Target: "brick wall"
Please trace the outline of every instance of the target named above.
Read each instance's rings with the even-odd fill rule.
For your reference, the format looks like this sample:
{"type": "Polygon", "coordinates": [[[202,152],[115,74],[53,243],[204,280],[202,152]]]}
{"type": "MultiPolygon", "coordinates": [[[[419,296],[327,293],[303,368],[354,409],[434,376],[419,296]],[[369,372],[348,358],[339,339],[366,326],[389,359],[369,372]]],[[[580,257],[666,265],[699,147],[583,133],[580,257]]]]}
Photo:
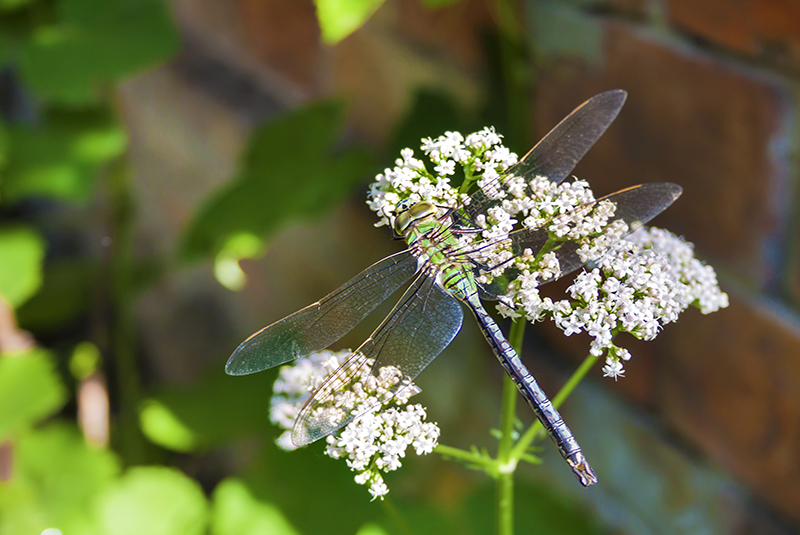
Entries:
{"type": "MultiPolygon", "coordinates": [[[[721,467],[768,511],[789,525],[800,526],[800,267],[798,228],[797,82],[800,71],[800,4],[795,0],[620,0],[574,2],[528,1],[528,37],[538,63],[533,101],[535,131],[542,135],[577,104],[603,90],[621,87],[629,92],[629,100],[615,124],[575,171],[605,193],[640,182],[673,181],[685,187],[683,197],[655,222],[695,242],[699,256],[714,264],[732,301],[730,308],[707,317],[691,312],[665,330],[657,344],[637,345],[628,377],[612,386],[631,404],[656,414],[667,431],[713,466],[721,467]]],[[[344,94],[351,98],[351,131],[378,147],[385,139],[409,105],[413,88],[434,87],[450,93],[466,108],[475,108],[485,94],[480,80],[487,67],[481,34],[493,27],[491,14],[482,0],[463,0],[436,12],[424,8],[415,0],[388,0],[364,27],[335,47],[322,47],[311,0],[173,0],[174,10],[195,54],[206,54],[249,78],[262,91],[284,106],[329,94],[344,94]]],[[[581,357],[587,344],[553,337],[568,352],[581,357]]]]}
{"type": "Polygon", "coordinates": [[[708,317],[687,313],[677,325],[669,325],[656,345],[647,351],[652,357],[647,374],[629,373],[635,398],[653,409],[672,430],[790,521],[800,524],[800,324],[797,307],[797,265],[792,264],[798,244],[798,201],[796,72],[800,62],[800,4],[793,2],[706,2],[666,1],[656,21],[644,9],[593,16],[584,12],[576,31],[593,28],[600,54],[545,49],[536,104],[538,130],[543,132],[584,98],[607,88],[622,87],[630,96],[617,122],[576,171],[580,177],[584,168],[606,193],[630,184],[647,181],[674,181],[685,187],[683,197],[655,222],[695,242],[699,256],[713,263],[733,300],[730,308],[708,317]]]}

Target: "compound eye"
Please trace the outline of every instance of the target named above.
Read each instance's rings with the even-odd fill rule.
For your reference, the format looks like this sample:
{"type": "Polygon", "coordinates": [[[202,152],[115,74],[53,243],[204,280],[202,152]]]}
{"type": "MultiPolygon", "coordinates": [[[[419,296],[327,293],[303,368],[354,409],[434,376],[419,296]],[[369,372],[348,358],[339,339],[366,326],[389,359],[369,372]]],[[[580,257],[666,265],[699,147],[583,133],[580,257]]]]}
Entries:
{"type": "Polygon", "coordinates": [[[399,201],[395,207],[394,213],[398,215],[407,211],[413,206],[413,204],[410,199],[404,199],[399,201]]]}

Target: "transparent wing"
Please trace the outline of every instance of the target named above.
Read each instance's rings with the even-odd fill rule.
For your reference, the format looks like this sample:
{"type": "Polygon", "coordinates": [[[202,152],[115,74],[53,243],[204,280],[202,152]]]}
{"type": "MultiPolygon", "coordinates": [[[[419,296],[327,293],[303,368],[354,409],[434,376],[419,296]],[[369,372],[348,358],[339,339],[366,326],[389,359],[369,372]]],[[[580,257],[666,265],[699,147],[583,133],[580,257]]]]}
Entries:
{"type": "MultiPolygon", "coordinates": [[[[630,187],[611,194],[585,206],[577,208],[577,212],[588,218],[602,201],[612,201],[616,206],[616,210],[608,225],[618,221],[626,222],[628,229],[626,234],[632,232],[645,224],[672,204],[682,194],[682,189],[679,185],[671,183],[651,183],[630,187]]],[[[494,242],[482,242],[471,248],[459,253],[465,258],[472,256],[481,249],[511,245],[512,258],[502,264],[486,266],[475,266],[474,271],[476,275],[483,271],[494,269],[513,262],[513,258],[519,256],[528,248],[535,256],[546,245],[550,236],[547,230],[549,222],[534,229],[527,228],[510,233],[507,239],[494,242]]],[[[572,241],[564,241],[553,251],[559,261],[560,271],[558,276],[540,281],[540,285],[568,274],[586,263],[601,258],[613,243],[609,243],[590,258],[583,258],[577,253],[581,245],[572,241]]],[[[487,295],[500,295],[505,292],[497,285],[502,283],[502,279],[496,284],[487,285],[484,290],[487,295]]]]}
{"type": "Polygon", "coordinates": [[[494,181],[473,194],[465,204],[463,214],[468,221],[474,221],[476,216],[485,212],[500,201],[506,191],[508,178],[512,176],[524,177],[528,183],[534,176],[546,176],[551,182],[559,183],[569,176],[575,166],[602,135],[617,116],[625,101],[627,94],[624,90],[613,90],[594,96],[575,109],[530,150],[522,159],[494,181]]]}
{"type": "Polygon", "coordinates": [[[334,343],[356,326],[381,303],[413,276],[417,268],[417,259],[406,250],[377,262],[322,299],[266,327],[252,335],[239,345],[227,361],[225,369],[229,375],[243,375],[262,371],[323,349],[334,343]]]}
{"type": "Polygon", "coordinates": [[[422,274],[405,293],[392,311],[371,336],[354,352],[352,356],[319,387],[301,411],[294,425],[292,440],[295,445],[304,445],[330,434],[394,395],[416,377],[449,344],[459,331],[463,318],[463,311],[458,301],[438,286],[431,277],[422,274]]]}

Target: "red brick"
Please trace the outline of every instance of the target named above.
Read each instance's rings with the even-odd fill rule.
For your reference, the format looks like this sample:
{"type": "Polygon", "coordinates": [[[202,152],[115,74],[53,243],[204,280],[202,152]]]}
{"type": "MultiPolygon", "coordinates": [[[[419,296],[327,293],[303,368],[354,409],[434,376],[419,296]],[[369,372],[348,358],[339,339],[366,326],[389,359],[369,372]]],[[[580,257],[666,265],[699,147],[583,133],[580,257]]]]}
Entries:
{"type": "Polygon", "coordinates": [[[670,350],[670,358],[664,360],[659,375],[662,413],[670,424],[735,477],[745,482],[768,502],[793,519],[800,521],[800,380],[800,325],[795,318],[782,317],[762,304],[733,297],[730,308],[703,318],[696,312],[686,314],[680,322],[665,331],[664,337],[670,350]]]}
{"type": "Polygon", "coordinates": [[[244,34],[244,40],[250,53],[257,59],[289,80],[298,84],[308,91],[312,91],[316,83],[321,51],[320,32],[313,3],[309,0],[238,0],[239,13],[244,34]]]}
{"type": "Polygon", "coordinates": [[[705,0],[701,2],[694,0],[670,0],[668,4],[668,16],[672,23],[679,27],[723,46],[744,54],[800,65],[800,3],[795,0],[705,0]]]}
{"type": "Polygon", "coordinates": [[[760,286],[771,279],[775,269],[761,253],[767,242],[777,237],[785,214],[774,213],[773,197],[781,187],[788,156],[773,156],[774,141],[788,135],[781,130],[790,111],[787,89],[777,82],[660,39],[627,24],[606,23],[602,66],[588,65],[575,58],[561,58],[542,73],[537,102],[537,128],[542,134],[585,98],[611,88],[624,88],[630,96],[617,121],[577,168],[577,176],[590,180],[599,194],[643,182],[671,181],[683,185],[684,195],[654,223],[680,233],[697,245],[703,256],[717,260],[723,268],[760,286]]]}
{"type": "Polygon", "coordinates": [[[403,0],[398,2],[396,23],[398,32],[413,41],[416,46],[424,46],[431,52],[449,57],[470,66],[475,66],[483,62],[484,46],[482,33],[495,26],[486,2],[482,0],[463,0],[442,8],[434,9],[428,8],[419,0],[403,0]]]}

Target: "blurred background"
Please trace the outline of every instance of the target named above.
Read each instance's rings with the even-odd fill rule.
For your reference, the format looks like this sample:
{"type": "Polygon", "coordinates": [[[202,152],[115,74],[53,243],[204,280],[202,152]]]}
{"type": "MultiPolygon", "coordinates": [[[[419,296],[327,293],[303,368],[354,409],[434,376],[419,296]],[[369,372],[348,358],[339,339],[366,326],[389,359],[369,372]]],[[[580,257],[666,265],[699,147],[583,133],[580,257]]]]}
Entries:
{"type": "MultiPolygon", "coordinates": [[[[291,454],[276,449],[267,410],[275,370],[246,377],[224,376],[224,362],[243,337],[319,298],[375,261],[400,249],[365,206],[367,184],[406,147],[419,148],[419,138],[493,125],[520,156],[576,105],[598,92],[621,87],[630,93],[622,114],[574,172],[600,195],[641,182],[670,181],[683,185],[684,196],[654,222],[696,244],[697,255],[715,266],[732,306],[708,317],[691,309],[650,344],[622,341],[634,353],[622,380],[603,379],[598,366],[566,403],[563,413],[599,475],[600,484],[586,490],[577,484],[548,441],[543,444],[544,465],[521,467],[516,476],[516,518],[518,533],[800,533],[800,297],[797,86],[800,73],[800,4],[793,0],[116,0],[0,0],[0,534],[90,534],[403,533],[490,533],[493,528],[493,480],[434,455],[410,459],[388,479],[388,501],[372,503],[344,464],[324,457],[320,443],[291,454]]],[[[440,424],[445,445],[495,449],[489,430],[498,425],[502,371],[470,320],[461,335],[419,378],[430,419],[440,424]]],[[[523,358],[547,391],[554,394],[588,350],[588,341],[540,324],[528,329],[523,358]]],[[[368,335],[388,308],[383,308],[335,347],[354,347],[368,335]]]]}

